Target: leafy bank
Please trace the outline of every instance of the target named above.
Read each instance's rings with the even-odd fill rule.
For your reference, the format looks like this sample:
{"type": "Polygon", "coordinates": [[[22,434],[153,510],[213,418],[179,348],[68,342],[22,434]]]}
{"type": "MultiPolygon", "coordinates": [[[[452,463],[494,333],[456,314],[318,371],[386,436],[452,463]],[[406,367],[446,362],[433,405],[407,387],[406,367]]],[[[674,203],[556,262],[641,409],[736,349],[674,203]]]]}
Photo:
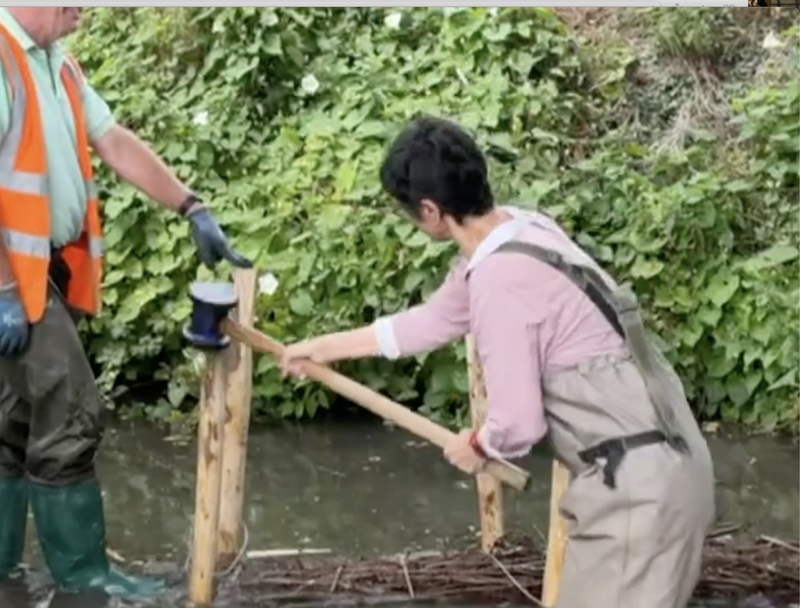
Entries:
{"type": "MultiPolygon", "coordinates": [[[[241,250],[278,276],[280,290],[259,302],[259,326],[286,341],[359,323],[420,301],[440,280],[456,252],[429,241],[398,217],[380,190],[376,174],[385,145],[403,122],[419,111],[451,116],[475,131],[489,153],[498,199],[553,213],[591,253],[639,293],[648,318],[683,379],[700,416],[774,427],[798,421],[798,249],[797,216],[800,88],[796,77],[798,30],[790,12],[705,9],[680,10],[638,9],[558,12],[541,8],[467,9],[96,8],[72,45],[96,87],[107,97],[120,121],[144,136],[214,208],[241,250]]],[[[111,397],[155,381],[168,388],[150,415],[169,418],[187,407],[196,388],[196,370],[179,333],[189,314],[188,286],[199,274],[187,228],[101,169],[107,248],[105,312],[85,328],[89,352],[111,397]]],[[[462,345],[399,363],[361,362],[344,370],[398,400],[421,403],[427,414],[442,420],[461,419],[467,385],[462,345]]],[[[318,386],[283,383],[269,357],[257,359],[255,386],[259,413],[279,417],[308,417],[331,405],[331,395],[318,386]]]]}

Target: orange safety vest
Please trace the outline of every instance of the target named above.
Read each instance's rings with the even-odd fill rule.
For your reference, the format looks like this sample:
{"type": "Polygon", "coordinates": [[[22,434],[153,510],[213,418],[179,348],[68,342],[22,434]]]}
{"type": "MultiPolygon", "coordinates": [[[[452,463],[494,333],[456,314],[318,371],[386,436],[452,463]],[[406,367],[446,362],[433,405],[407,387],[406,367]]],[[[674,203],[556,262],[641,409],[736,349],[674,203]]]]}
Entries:
{"type": "MultiPolygon", "coordinates": [[[[9,129],[0,143],[0,231],[28,320],[33,324],[43,317],[48,301],[49,267],[51,255],[51,228],[49,186],[45,136],[35,83],[24,50],[11,33],[0,23],[0,55],[10,88],[12,103],[9,129]]],[[[81,91],[84,76],[76,60],[69,55],[60,72],[71,105],[77,137],[77,154],[86,186],[88,202],[82,232],[78,240],[62,248],[62,255],[71,272],[71,279],[65,297],[72,306],[90,315],[98,314],[101,305],[102,255],[102,229],[81,91]]]]}

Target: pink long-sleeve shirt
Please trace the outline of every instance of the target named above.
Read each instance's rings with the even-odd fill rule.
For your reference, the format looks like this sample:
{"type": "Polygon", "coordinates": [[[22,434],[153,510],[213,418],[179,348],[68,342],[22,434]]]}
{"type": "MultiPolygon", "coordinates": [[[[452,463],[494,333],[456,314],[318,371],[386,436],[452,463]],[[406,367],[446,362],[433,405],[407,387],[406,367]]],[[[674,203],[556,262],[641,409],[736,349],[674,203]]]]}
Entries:
{"type": "Polygon", "coordinates": [[[624,342],[589,298],[562,273],[532,257],[518,254],[490,255],[511,239],[530,242],[543,247],[570,248],[584,258],[589,259],[549,217],[513,208],[504,208],[514,218],[495,228],[477,248],[470,259],[461,258],[438,289],[426,302],[399,313],[377,319],[375,325],[382,356],[393,359],[437,349],[470,333],[474,335],[485,378],[488,401],[487,418],[477,436],[482,447],[492,457],[515,458],[525,455],[547,432],[541,375],[553,367],[573,366],[593,356],[626,353],[624,342]]]}

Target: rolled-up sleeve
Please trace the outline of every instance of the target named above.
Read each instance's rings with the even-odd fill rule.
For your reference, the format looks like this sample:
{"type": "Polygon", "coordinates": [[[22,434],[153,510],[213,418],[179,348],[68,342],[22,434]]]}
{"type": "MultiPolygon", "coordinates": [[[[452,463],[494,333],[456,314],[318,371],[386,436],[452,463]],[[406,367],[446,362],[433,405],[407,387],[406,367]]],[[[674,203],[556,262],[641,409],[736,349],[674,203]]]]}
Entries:
{"type": "Polygon", "coordinates": [[[112,110],[103,98],[89,82],[84,80],[82,91],[83,102],[88,134],[90,141],[96,141],[104,136],[116,123],[112,110]]]}
{"type": "Polygon", "coordinates": [[[517,458],[525,455],[546,435],[547,429],[541,384],[541,368],[539,338],[540,322],[532,311],[533,303],[528,302],[514,285],[513,275],[521,270],[499,257],[487,260],[471,279],[473,332],[484,374],[488,401],[488,410],[485,422],[478,432],[478,441],[490,457],[517,458]]]}
{"type": "Polygon", "coordinates": [[[450,271],[442,284],[427,301],[404,311],[378,319],[374,324],[381,353],[385,358],[392,359],[410,356],[442,347],[466,335],[470,330],[469,292],[465,277],[466,262],[462,260],[450,271]]]}

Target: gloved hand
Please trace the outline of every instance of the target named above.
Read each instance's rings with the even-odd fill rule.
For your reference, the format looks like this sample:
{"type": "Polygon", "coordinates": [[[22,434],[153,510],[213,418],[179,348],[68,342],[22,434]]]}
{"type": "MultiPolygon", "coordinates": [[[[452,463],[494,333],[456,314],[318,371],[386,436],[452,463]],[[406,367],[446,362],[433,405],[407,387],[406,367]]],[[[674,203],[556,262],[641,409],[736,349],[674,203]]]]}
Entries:
{"type": "Polygon", "coordinates": [[[225,259],[235,266],[241,268],[251,268],[253,265],[252,261],[246,258],[231,248],[223,231],[207,209],[201,206],[197,207],[189,211],[187,215],[192,225],[192,234],[197,247],[201,262],[212,270],[221,259],[225,259]]]}
{"type": "Polygon", "coordinates": [[[0,357],[12,357],[21,353],[28,345],[30,327],[21,300],[19,296],[16,283],[0,287],[0,357]]]}

